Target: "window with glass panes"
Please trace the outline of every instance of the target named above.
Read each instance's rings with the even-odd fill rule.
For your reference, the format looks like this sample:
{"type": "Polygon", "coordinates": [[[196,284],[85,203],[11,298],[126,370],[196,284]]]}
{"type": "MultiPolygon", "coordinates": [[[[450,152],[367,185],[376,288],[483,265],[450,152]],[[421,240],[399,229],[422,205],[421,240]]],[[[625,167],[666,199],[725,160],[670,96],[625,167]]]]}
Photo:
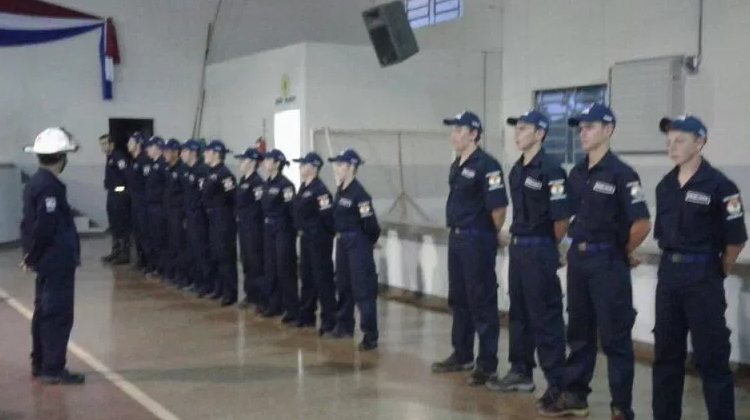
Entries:
{"type": "Polygon", "coordinates": [[[461,4],[462,0],[404,0],[410,25],[413,28],[428,26],[455,19],[461,16],[461,4]]]}
{"type": "Polygon", "coordinates": [[[607,85],[589,86],[557,89],[541,90],[534,92],[534,107],[547,115],[550,119],[550,127],[543,146],[547,153],[555,156],[562,162],[569,164],[574,164],[581,160],[585,155],[581,148],[577,129],[569,127],[567,123],[568,118],[579,114],[594,103],[608,103],[607,85]]]}

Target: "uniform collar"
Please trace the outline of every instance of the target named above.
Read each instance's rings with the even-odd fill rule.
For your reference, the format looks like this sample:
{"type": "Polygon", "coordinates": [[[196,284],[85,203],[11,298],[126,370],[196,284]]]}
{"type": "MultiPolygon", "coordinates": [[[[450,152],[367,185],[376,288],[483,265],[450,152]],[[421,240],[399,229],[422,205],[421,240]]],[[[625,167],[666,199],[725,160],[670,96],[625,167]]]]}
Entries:
{"type": "Polygon", "coordinates": [[[358,184],[357,178],[355,177],[349,184],[346,188],[341,188],[339,191],[342,193],[348,191],[353,187],[358,184]]]}
{"type": "Polygon", "coordinates": [[[463,163],[464,164],[460,164],[461,158],[459,155],[456,159],[456,165],[460,167],[467,165],[470,162],[477,160],[482,152],[481,147],[477,146],[475,150],[471,153],[463,163]]]}
{"type": "Polygon", "coordinates": [[[41,167],[39,167],[39,171],[42,175],[43,176],[48,179],[59,185],[64,187],[63,183],[58,176],[48,169],[41,167]]]}
{"type": "MultiPolygon", "coordinates": [[[[711,175],[712,165],[703,157],[701,157],[701,162],[697,170],[685,185],[687,185],[699,182],[710,179],[711,175]]],[[[679,175],[679,166],[675,166],[671,172],[670,171],[670,175],[679,185],[678,173],[679,175]]]]}
{"type": "Polygon", "coordinates": [[[521,167],[526,167],[531,168],[536,167],[540,167],[545,153],[544,149],[542,148],[533,156],[530,162],[525,166],[523,162],[524,157],[523,154],[519,158],[516,163],[521,167]]]}
{"type": "Polygon", "coordinates": [[[584,167],[589,171],[596,169],[610,169],[614,161],[615,157],[611,150],[608,150],[604,155],[600,161],[596,163],[593,167],[589,168],[589,159],[588,155],[585,157],[583,162],[585,166],[584,167]]]}

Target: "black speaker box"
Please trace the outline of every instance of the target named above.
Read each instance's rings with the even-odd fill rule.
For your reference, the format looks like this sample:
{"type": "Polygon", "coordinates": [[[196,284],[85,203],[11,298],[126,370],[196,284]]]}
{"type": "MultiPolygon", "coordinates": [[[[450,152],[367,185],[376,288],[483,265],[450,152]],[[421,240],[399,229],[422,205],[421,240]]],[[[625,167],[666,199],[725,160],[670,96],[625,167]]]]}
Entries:
{"type": "Polygon", "coordinates": [[[381,4],[366,10],[362,13],[364,21],[381,67],[386,67],[399,63],[416,54],[419,50],[415,36],[409,22],[404,2],[397,0],[389,3],[381,4]]]}

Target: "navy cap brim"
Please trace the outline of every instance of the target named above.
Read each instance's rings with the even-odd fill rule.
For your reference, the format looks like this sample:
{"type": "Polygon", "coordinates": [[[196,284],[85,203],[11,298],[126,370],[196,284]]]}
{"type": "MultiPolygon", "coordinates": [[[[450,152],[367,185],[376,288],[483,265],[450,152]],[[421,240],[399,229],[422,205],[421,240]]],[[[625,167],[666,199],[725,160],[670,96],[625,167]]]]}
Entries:
{"type": "Polygon", "coordinates": [[[449,118],[451,119],[443,119],[443,124],[446,126],[452,126],[457,125],[459,124],[459,120],[454,118],[449,118]]]}
{"type": "Polygon", "coordinates": [[[514,117],[509,117],[511,118],[507,118],[506,123],[511,126],[516,126],[520,120],[520,118],[514,117]]]}
{"type": "Polygon", "coordinates": [[[305,159],[303,158],[296,158],[291,160],[294,162],[299,163],[306,163],[305,159]]]}

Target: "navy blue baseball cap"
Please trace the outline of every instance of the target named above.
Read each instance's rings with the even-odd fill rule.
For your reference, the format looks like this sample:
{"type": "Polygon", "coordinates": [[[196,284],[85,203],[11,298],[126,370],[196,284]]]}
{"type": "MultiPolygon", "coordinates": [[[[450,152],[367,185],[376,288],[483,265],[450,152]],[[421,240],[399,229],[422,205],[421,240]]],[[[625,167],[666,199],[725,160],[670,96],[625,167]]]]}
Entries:
{"type": "Polygon", "coordinates": [[[607,124],[616,124],[616,119],[612,110],[605,105],[597,103],[584,110],[580,115],[568,119],[568,125],[571,127],[576,127],[583,122],[601,122],[607,124]]]}
{"type": "Polygon", "coordinates": [[[319,169],[323,166],[323,160],[317,153],[313,152],[309,152],[303,157],[297,159],[293,159],[293,161],[298,163],[305,164],[310,164],[315,167],[319,169]]]}
{"type": "Polygon", "coordinates": [[[137,144],[142,144],[147,141],[146,140],[142,133],[138,132],[135,132],[130,135],[129,139],[133,139],[137,144]]]}
{"type": "Polygon", "coordinates": [[[549,129],[550,122],[548,118],[545,114],[535,110],[531,110],[518,117],[511,117],[506,120],[507,124],[511,126],[515,126],[519,123],[526,123],[534,125],[538,129],[546,131],[549,129]]]}
{"type": "Polygon", "coordinates": [[[346,163],[352,164],[356,166],[361,165],[365,163],[358,154],[357,152],[352,149],[346,149],[339,154],[333,157],[328,158],[329,162],[346,163]]]}
{"type": "Polygon", "coordinates": [[[271,159],[280,162],[284,163],[288,163],[287,159],[283,152],[277,149],[272,149],[265,154],[264,159],[271,159]]]}
{"type": "Polygon", "coordinates": [[[161,148],[163,148],[165,144],[164,140],[160,137],[156,136],[152,136],[147,142],[146,140],[146,146],[148,147],[153,146],[157,146],[161,148]]]}
{"type": "Polygon", "coordinates": [[[194,139],[188,139],[183,145],[183,149],[185,149],[198,152],[202,149],[202,145],[197,141],[194,139]]]}
{"type": "Polygon", "coordinates": [[[171,139],[165,144],[164,149],[167,150],[174,150],[178,151],[181,150],[182,146],[178,140],[176,139],[171,139]]]}
{"type": "Polygon", "coordinates": [[[264,158],[264,156],[255,148],[250,148],[246,149],[242,154],[233,155],[237,159],[248,159],[257,161],[265,159],[264,158]]]}
{"type": "Polygon", "coordinates": [[[221,140],[212,140],[205,148],[204,150],[208,151],[209,150],[217,152],[222,153],[222,154],[230,152],[221,140]]]}
{"type": "Polygon", "coordinates": [[[689,115],[686,115],[671,119],[667,117],[662,118],[659,123],[659,127],[661,132],[666,134],[668,131],[673,130],[691,133],[699,137],[707,138],[707,129],[703,122],[699,118],[689,115]]]}
{"type": "Polygon", "coordinates": [[[452,118],[447,118],[443,120],[443,124],[447,126],[463,126],[471,128],[482,132],[482,124],[480,118],[474,113],[470,111],[464,111],[463,113],[459,114],[452,118]]]}

